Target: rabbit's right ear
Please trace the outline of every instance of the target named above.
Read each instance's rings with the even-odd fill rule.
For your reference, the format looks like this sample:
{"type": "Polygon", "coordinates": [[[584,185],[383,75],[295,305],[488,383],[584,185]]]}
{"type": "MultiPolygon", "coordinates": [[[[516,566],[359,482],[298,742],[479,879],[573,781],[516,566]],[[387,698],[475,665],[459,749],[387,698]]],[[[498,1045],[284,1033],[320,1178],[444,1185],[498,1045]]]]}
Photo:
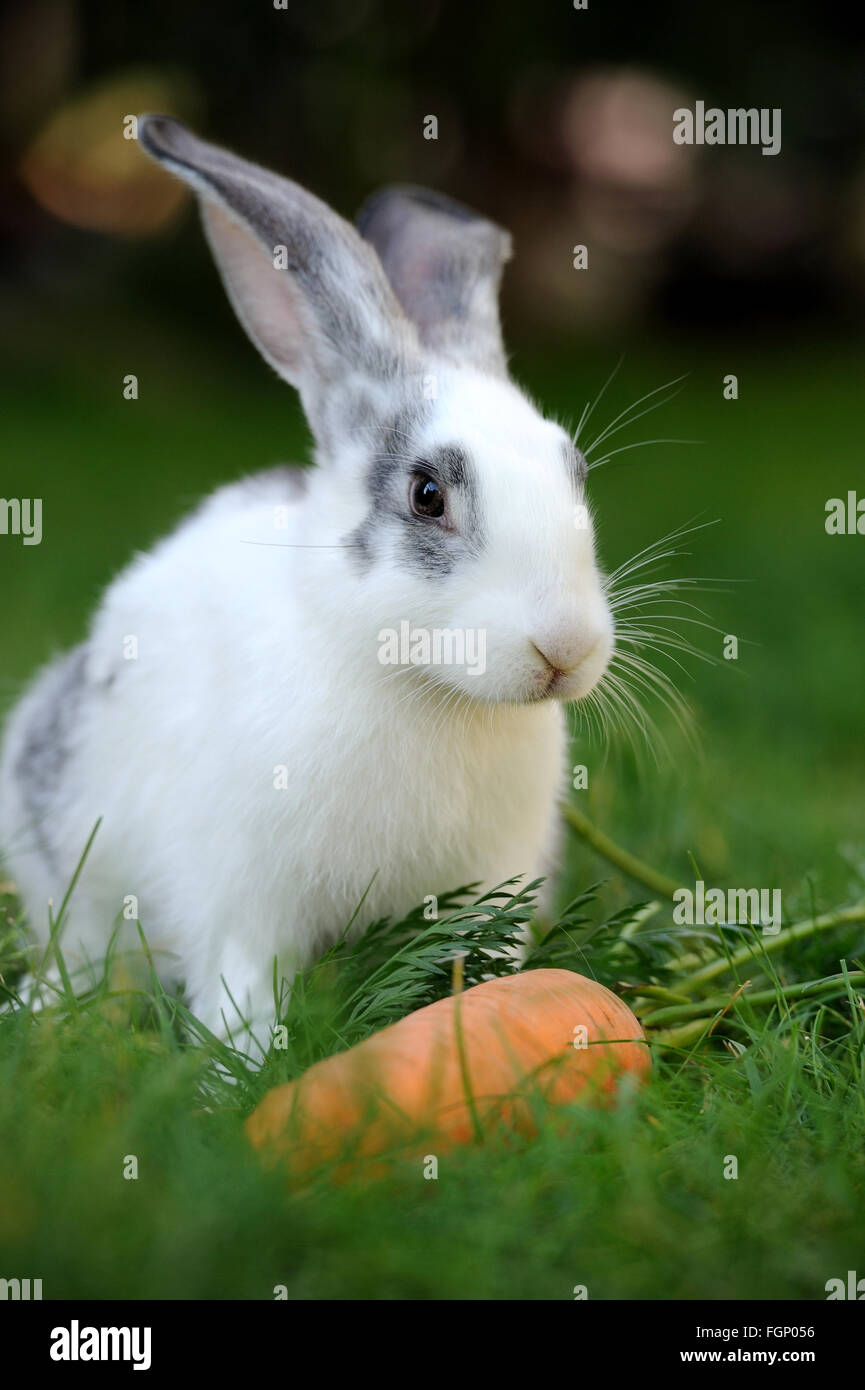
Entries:
{"type": "Polygon", "coordinates": [[[421,343],[455,360],[501,374],[507,373],[498,308],[498,294],[503,268],[511,253],[511,238],[506,231],[456,201],[423,188],[397,186],[380,191],[365,202],[355,220],[359,231],[375,248],[401,305],[418,329],[421,343]]]}
{"type": "Polygon", "coordinates": [[[198,196],[208,239],[233,307],[251,339],[277,372],[298,388],[314,431],[320,424],[333,392],[357,373],[375,382],[386,381],[401,371],[416,342],[416,333],[400,308],[373,248],[322,201],[292,182],[197,138],[179,122],[167,116],[147,115],[139,119],[139,141],[146,152],[192,186],[198,196]]]}

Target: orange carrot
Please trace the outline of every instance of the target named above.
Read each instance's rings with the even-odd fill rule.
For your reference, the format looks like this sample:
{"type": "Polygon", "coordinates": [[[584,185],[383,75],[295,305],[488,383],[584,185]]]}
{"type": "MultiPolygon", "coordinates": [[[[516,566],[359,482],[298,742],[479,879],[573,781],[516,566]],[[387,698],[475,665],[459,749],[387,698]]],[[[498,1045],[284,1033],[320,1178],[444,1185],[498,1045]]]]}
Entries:
{"type": "Polygon", "coordinates": [[[293,1168],[303,1170],[344,1155],[369,1156],[424,1138],[440,1150],[477,1138],[493,1124],[532,1134],[538,1099],[550,1106],[576,1101],[608,1102],[623,1071],[643,1079],[651,1065],[639,1021],[619,998],[600,984],[567,970],[537,969],[491,980],[416,1011],[349,1050],[315,1064],[300,1079],[270,1090],[246,1122],[252,1145],[288,1159],[293,1168]]]}

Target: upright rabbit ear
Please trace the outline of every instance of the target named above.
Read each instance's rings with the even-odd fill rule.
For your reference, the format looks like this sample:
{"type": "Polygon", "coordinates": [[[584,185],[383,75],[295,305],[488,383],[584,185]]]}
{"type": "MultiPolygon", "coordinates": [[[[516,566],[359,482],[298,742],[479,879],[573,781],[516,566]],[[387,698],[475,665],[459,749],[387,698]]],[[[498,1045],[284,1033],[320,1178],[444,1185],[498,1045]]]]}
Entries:
{"type": "Polygon", "coordinates": [[[511,238],[505,231],[455,201],[421,188],[395,187],[378,192],[363,205],[355,221],[359,231],[375,248],[390,282],[405,311],[418,327],[422,342],[452,358],[499,373],[506,371],[498,307],[498,291],[503,268],[511,253],[511,238]]]}
{"type": "Polygon", "coordinates": [[[322,426],[334,393],[357,373],[372,381],[386,381],[402,370],[408,355],[417,347],[416,333],[400,309],[376,255],[351,226],[316,197],[295,184],[197,138],[172,117],[149,115],[139,118],[139,140],[145,151],[191,185],[199,197],[206,233],[232,305],[251,339],[276,371],[299,389],[313,430],[322,426]]]}

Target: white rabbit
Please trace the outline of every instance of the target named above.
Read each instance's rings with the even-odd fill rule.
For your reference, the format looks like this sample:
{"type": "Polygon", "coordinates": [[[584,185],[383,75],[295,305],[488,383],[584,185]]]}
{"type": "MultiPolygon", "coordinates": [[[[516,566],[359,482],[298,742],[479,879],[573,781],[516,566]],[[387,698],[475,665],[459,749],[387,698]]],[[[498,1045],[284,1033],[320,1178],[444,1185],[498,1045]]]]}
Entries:
{"type": "Polygon", "coordinates": [[[477,880],[489,888],[520,873],[535,878],[553,867],[566,754],[564,702],[585,696],[601,678],[613,653],[613,632],[584,498],[585,463],[565,431],[544,419],[507,376],[496,296],[510,242],[505,232],[450,201],[417,189],[386,189],[364,206],[356,230],[301,187],[196,138],[170,117],[146,116],[139,124],[141,146],[197,192],[209,241],[232,304],[253,342],[275,370],[297,388],[316,441],[314,469],[256,475],[221,489],[148,554],[138,555],[106,591],[86,642],[43,672],[10,717],[0,769],[0,839],[38,939],[47,942],[49,898],[57,908],[96,820],[101,824],[71,901],[62,943],[72,963],[101,957],[126,900],[135,900],[143,930],[169,975],[185,982],[192,1009],[214,1030],[237,1026],[236,1006],[255,1025],[272,1021],[274,956],[287,979],[341,933],[368,889],[359,921],[407,911],[431,895],[477,880]]]}

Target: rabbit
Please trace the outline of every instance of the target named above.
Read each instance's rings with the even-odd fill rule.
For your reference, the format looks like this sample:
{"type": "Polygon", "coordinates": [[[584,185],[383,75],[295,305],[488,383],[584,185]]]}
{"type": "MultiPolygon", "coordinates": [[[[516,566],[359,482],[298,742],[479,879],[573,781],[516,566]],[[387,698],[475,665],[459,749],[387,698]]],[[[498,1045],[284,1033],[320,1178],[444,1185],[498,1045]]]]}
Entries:
{"type": "Polygon", "coordinates": [[[352,923],[405,914],[430,896],[473,882],[489,889],[522,874],[534,880],[555,869],[567,761],[566,704],[590,694],[614,653],[614,630],[585,495],[586,462],[565,430],[544,416],[509,377],[497,308],[499,282],[512,245],[506,232],[456,202],[417,187],[390,187],[370,197],[353,226],[303,188],[198,138],[172,117],[147,115],[138,122],[141,149],[193,188],[228,297],[249,337],[278,375],[297,388],[315,442],[313,466],[255,473],[221,488],[109,585],[85,641],[42,672],[9,718],[0,763],[0,840],[38,942],[49,940],[49,901],[57,909],[95,823],[100,822],[64,917],[63,952],[75,965],[99,959],[130,901],[165,979],[184,984],[191,1010],[218,1035],[274,1022],[274,966],[288,982],[352,923]]]}

